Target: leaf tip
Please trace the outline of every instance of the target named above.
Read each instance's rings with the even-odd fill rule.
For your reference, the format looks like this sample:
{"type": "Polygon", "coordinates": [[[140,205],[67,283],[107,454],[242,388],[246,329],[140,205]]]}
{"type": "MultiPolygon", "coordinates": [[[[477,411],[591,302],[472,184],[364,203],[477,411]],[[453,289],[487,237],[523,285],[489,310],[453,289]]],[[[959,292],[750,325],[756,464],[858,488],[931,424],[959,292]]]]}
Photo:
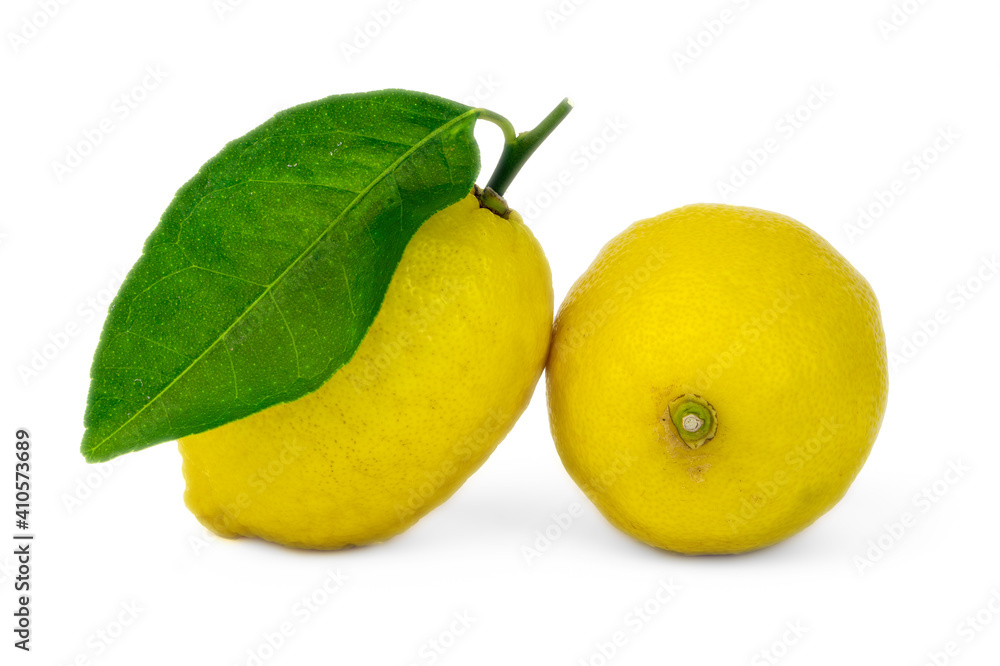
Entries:
{"type": "Polygon", "coordinates": [[[107,440],[107,438],[101,441],[95,441],[95,437],[92,435],[93,429],[87,429],[81,441],[80,451],[86,462],[91,464],[109,461],[118,455],[111,451],[101,447],[107,440]]]}

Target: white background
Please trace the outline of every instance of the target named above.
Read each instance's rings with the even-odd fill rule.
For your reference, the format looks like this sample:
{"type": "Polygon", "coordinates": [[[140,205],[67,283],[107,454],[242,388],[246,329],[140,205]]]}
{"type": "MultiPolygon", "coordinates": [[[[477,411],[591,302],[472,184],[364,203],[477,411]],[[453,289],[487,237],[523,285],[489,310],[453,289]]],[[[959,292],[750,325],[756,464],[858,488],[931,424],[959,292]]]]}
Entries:
{"type": "MultiPolygon", "coordinates": [[[[34,0],[3,2],[0,240],[3,328],[0,536],[6,544],[13,530],[13,442],[16,427],[30,428],[34,444],[33,652],[12,648],[12,547],[1,546],[3,664],[253,664],[251,650],[267,664],[765,664],[809,664],[923,664],[954,641],[953,656],[936,655],[937,663],[994,664],[1000,651],[1000,562],[997,410],[999,280],[988,263],[1000,250],[996,197],[1000,58],[996,36],[1000,5],[986,0],[908,2],[892,27],[893,0],[654,2],[590,0],[557,15],[558,2],[403,0],[386,26],[350,59],[342,49],[389,0],[348,3],[289,1],[63,2],[47,20],[34,0]],[[403,535],[381,546],[329,553],[296,552],[254,540],[224,541],[209,535],[183,507],[179,453],[172,443],[127,456],[99,472],[78,455],[90,363],[115,277],[128,270],[176,189],[226,143],[288,106],[333,94],[400,86],[482,104],[528,130],[566,95],[577,108],[530,162],[507,194],[543,243],[552,266],[557,303],[604,243],[634,221],[687,203],[724,200],[719,183],[753,171],[725,200],[790,214],[823,234],[871,281],[880,299],[893,366],[888,412],[872,456],[845,499],[811,528],[778,546],[744,556],[687,558],[642,546],[609,526],[564,473],[549,436],[543,391],[489,461],[451,500],[403,535]],[[113,130],[61,180],[53,168],[106,117],[113,130]],[[76,331],[34,377],[21,373],[70,324],[76,331]],[[264,638],[288,621],[295,632],[275,651],[264,638]],[[850,235],[860,206],[876,212],[867,228],[850,235]],[[299,599],[315,595],[321,602],[303,623],[299,599]],[[348,579],[331,595],[321,587],[331,571],[348,579]],[[748,161],[770,138],[772,151],[760,167],[748,161]],[[552,196],[545,189],[564,170],[570,183],[552,196]],[[878,201],[897,179],[899,195],[881,211],[878,201]],[[625,637],[609,658],[600,649],[618,631],[625,637]],[[555,517],[576,505],[579,514],[564,528],[555,517]],[[456,613],[472,625],[457,636],[456,613]],[[136,106],[123,118],[122,94],[136,106]],[[667,599],[661,580],[680,588],[667,599]],[[546,549],[528,562],[526,548],[546,549]],[[136,605],[134,622],[122,605],[136,605]]],[[[500,152],[500,130],[480,123],[484,184],[500,152]]]]}

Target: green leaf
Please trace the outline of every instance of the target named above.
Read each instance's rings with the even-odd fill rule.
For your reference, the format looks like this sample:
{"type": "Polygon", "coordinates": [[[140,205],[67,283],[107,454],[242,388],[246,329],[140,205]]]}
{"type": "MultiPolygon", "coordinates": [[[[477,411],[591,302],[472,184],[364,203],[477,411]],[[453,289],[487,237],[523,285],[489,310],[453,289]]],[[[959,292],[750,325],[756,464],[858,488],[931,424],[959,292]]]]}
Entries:
{"type": "Polygon", "coordinates": [[[480,110],[420,93],[390,90],[332,97],[288,109],[227,146],[178,191],[113,302],[93,362],[82,449],[87,461],[96,462],[219,426],[316,390],[352,357],[373,322],[408,241],[425,220],[470,193],[479,169],[479,153],[472,131],[480,110]]]}

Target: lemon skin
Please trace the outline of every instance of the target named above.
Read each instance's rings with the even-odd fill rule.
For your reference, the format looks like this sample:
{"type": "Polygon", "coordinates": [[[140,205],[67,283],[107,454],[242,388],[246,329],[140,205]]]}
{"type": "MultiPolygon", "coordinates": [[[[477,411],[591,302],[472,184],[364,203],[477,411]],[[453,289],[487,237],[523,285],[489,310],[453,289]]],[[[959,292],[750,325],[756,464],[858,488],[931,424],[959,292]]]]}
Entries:
{"type": "Polygon", "coordinates": [[[426,221],[408,244],[377,316],[351,361],[314,393],[207,432],[178,440],[186,482],[185,503],[202,524],[221,536],[246,535],[300,548],[333,549],[381,541],[401,532],[451,495],[485,461],[525,408],[543,369],[550,341],[553,305],[550,269],[541,248],[516,211],[506,220],[486,210],[472,194],[426,221]]]}
{"type": "Polygon", "coordinates": [[[878,433],[887,401],[887,367],[885,342],[877,300],[868,282],[824,239],[792,218],[753,208],[701,204],[688,206],[634,224],[608,244],[571,289],[557,315],[546,376],[551,429],[563,465],[601,512],[621,530],[651,545],[682,553],[738,553],[772,545],[804,529],[840,501],[864,464],[878,433]],[[715,436],[693,449],[670,419],[670,404],[686,395],[708,403],[717,417],[715,436]]]}

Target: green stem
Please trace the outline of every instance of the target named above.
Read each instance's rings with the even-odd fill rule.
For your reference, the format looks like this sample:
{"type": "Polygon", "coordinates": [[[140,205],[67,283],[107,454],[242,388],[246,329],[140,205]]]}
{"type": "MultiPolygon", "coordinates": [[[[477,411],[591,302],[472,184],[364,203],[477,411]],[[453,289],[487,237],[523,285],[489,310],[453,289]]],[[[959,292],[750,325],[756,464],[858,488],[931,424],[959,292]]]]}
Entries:
{"type": "Polygon", "coordinates": [[[505,139],[505,146],[497,166],[487,186],[491,190],[501,197],[529,157],[563,120],[573,108],[572,102],[567,97],[534,129],[517,135],[512,125],[507,119],[493,112],[484,109],[480,110],[480,117],[496,124],[502,129],[505,139]]]}

